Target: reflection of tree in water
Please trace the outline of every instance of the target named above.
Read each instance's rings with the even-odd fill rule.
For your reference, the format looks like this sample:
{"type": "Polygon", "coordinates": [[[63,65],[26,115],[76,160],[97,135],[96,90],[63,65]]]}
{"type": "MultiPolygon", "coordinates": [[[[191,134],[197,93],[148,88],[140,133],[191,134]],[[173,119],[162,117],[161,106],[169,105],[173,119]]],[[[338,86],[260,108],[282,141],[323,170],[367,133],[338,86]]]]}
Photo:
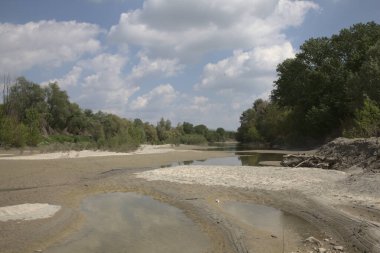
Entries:
{"type": "Polygon", "coordinates": [[[283,154],[266,154],[254,153],[256,154],[244,155],[239,155],[238,158],[241,162],[243,166],[257,166],[262,161],[281,161],[283,156],[283,154]]]}
{"type": "Polygon", "coordinates": [[[192,160],[188,160],[190,161],[184,161],[183,164],[186,165],[190,165],[194,163],[194,161],[192,160]]]}
{"type": "Polygon", "coordinates": [[[247,156],[248,155],[239,156],[238,158],[241,162],[243,166],[254,166],[258,165],[258,164],[260,160],[259,159],[259,155],[261,154],[253,154],[255,155],[251,155],[247,156]]]}

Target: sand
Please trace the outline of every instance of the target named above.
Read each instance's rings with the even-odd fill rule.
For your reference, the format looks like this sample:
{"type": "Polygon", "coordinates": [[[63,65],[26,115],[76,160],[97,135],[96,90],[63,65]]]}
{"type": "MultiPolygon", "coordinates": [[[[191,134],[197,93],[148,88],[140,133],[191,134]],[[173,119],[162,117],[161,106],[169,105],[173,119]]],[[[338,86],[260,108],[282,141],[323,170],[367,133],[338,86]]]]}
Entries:
{"type": "Polygon", "coordinates": [[[97,151],[91,150],[72,151],[62,152],[57,152],[47,153],[28,155],[10,156],[7,154],[0,154],[0,159],[5,160],[45,160],[60,159],[77,158],[96,157],[119,156],[133,155],[156,154],[160,154],[169,152],[173,152],[175,150],[169,145],[142,145],[135,151],[126,153],[124,152],[112,152],[96,150],[97,151]]]}
{"type": "MultiPolygon", "coordinates": [[[[104,156],[91,156],[83,157],[83,152],[74,159],[18,159],[0,159],[0,207],[6,207],[28,203],[48,203],[62,208],[50,218],[26,221],[20,220],[0,221],[0,248],[2,253],[44,251],[55,245],[59,245],[83,226],[85,220],[80,210],[80,204],[83,199],[94,194],[110,192],[133,192],[154,197],[156,199],[179,208],[199,226],[212,243],[211,248],[208,252],[282,252],[283,243],[280,239],[243,225],[223,212],[217,199],[222,203],[229,201],[236,201],[266,205],[285,211],[304,220],[322,232],[311,235],[322,241],[324,247],[332,251],[331,242],[345,247],[345,252],[365,252],[379,252],[380,203],[379,199],[380,175],[372,174],[351,174],[344,172],[305,168],[286,169],[277,167],[205,166],[182,166],[158,169],[162,166],[172,164],[176,162],[230,156],[234,154],[223,152],[186,150],[186,147],[176,147],[166,146],[161,148],[147,147],[132,153],[104,156]],[[332,238],[326,243],[325,238],[332,238]]],[[[302,242],[310,235],[297,235],[286,245],[286,252],[311,252],[315,246],[302,242]]]]}
{"type": "Polygon", "coordinates": [[[380,209],[380,194],[373,193],[367,194],[359,190],[349,190],[340,183],[348,179],[349,174],[343,171],[329,170],[325,170],[318,168],[301,168],[275,167],[267,166],[263,167],[243,166],[179,166],[175,167],[165,168],[136,173],[137,177],[152,181],[155,180],[161,180],[185,184],[201,184],[211,186],[218,186],[248,188],[254,190],[281,191],[287,191],[291,190],[300,192],[311,198],[324,198],[325,201],[336,203],[340,202],[346,204],[345,200],[354,201],[361,201],[380,209]]]}
{"type": "Polygon", "coordinates": [[[33,204],[25,203],[26,204],[14,205],[10,206],[0,207],[0,221],[19,220],[32,220],[48,218],[53,216],[56,212],[60,210],[60,206],[46,204],[34,203],[33,204]]]}

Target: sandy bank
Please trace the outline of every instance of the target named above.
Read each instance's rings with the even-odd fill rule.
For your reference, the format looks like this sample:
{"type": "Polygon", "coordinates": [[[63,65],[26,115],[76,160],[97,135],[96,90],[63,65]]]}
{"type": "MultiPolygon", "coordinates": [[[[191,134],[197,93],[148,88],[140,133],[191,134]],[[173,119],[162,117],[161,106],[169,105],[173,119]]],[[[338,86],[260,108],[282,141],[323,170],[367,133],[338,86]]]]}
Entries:
{"type": "Polygon", "coordinates": [[[174,150],[171,145],[141,145],[136,151],[130,152],[124,153],[126,152],[114,152],[104,151],[96,150],[98,151],[91,150],[73,151],[73,150],[65,152],[60,152],[46,153],[27,155],[10,156],[7,154],[0,154],[0,159],[5,160],[49,160],[54,159],[77,158],[93,157],[116,156],[136,155],[153,154],[159,154],[176,151],[174,150]]]}
{"type": "MultiPolygon", "coordinates": [[[[214,199],[220,199],[221,203],[228,201],[238,201],[268,205],[295,215],[314,225],[328,234],[318,238],[318,233],[312,235],[323,241],[327,236],[342,245],[367,250],[367,252],[378,252],[370,248],[371,244],[378,246],[376,234],[378,229],[372,223],[380,218],[379,208],[380,175],[352,175],[347,172],[330,171],[308,168],[295,168],[224,166],[183,166],[153,170],[151,169],[181,161],[202,160],[213,157],[229,157],[232,153],[211,151],[206,152],[185,150],[184,146],[178,147],[164,146],[155,150],[155,146],[123,155],[83,157],[77,159],[13,160],[0,159],[0,206],[19,205],[25,203],[48,203],[63,207],[53,217],[23,222],[11,220],[0,223],[0,247],[2,252],[27,252],[49,249],[52,245],[62,243],[66,237],[83,225],[79,207],[81,200],[90,195],[107,192],[133,192],[151,196],[156,199],[179,208],[198,225],[202,228],[213,243],[210,253],[229,252],[254,252],[281,252],[283,245],[280,237],[276,238],[246,227],[224,213],[214,199]],[[369,216],[367,220],[361,218],[369,216]]],[[[307,237],[303,234],[297,237],[289,237],[294,243],[288,243],[287,252],[309,252],[313,245],[304,245],[303,240],[307,237]]],[[[357,252],[348,248],[344,252],[357,252]]],[[[322,242],[328,247],[329,243],[322,242]]]]}
{"type": "Polygon", "coordinates": [[[294,190],[311,197],[322,199],[325,201],[336,203],[340,202],[353,201],[361,202],[375,206],[380,207],[380,194],[372,192],[363,186],[351,187],[352,188],[345,187],[343,182],[347,180],[350,175],[346,172],[331,170],[325,170],[317,168],[296,168],[274,167],[228,166],[179,166],[177,167],[165,168],[142,172],[135,175],[139,178],[143,178],[151,181],[156,180],[160,180],[185,184],[201,184],[211,186],[220,186],[246,188],[256,190],[268,190],[273,191],[294,190]]]}

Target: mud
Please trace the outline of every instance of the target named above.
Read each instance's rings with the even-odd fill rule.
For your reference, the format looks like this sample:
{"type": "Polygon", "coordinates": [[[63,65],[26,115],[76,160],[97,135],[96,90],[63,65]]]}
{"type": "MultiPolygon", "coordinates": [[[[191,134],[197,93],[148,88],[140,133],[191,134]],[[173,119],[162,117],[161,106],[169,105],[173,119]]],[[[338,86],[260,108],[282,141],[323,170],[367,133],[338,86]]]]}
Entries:
{"type": "MultiPolygon", "coordinates": [[[[2,252],[23,252],[44,251],[60,245],[71,236],[85,227],[86,219],[80,207],[83,200],[89,196],[112,192],[132,192],[148,196],[179,209],[190,219],[212,243],[206,252],[283,252],[284,248],[283,237],[245,224],[227,213],[223,209],[222,204],[236,201],[242,203],[262,205],[274,208],[302,220],[312,232],[295,233],[287,238],[285,251],[314,252],[314,248],[323,247],[332,251],[334,245],[344,246],[345,252],[380,252],[379,244],[380,236],[379,229],[380,209],[379,192],[374,192],[380,184],[380,179],[378,175],[347,174],[335,181],[325,193],[318,180],[311,184],[307,192],[300,186],[283,189],[257,187],[218,185],[206,185],[201,183],[171,182],[163,180],[150,181],[136,177],[136,173],[147,171],[175,162],[230,156],[230,153],[204,151],[192,151],[184,152],[182,147],[181,152],[171,152],[164,154],[135,155],[126,157],[104,157],[35,161],[0,161],[0,207],[25,203],[46,203],[63,206],[61,210],[52,218],[29,221],[16,221],[0,222],[0,247],[2,252]],[[311,235],[321,241],[322,246],[303,241],[311,235]],[[309,193],[314,186],[320,192],[319,197],[309,193]],[[339,190],[334,197],[334,189],[339,190]]],[[[268,179],[274,178],[283,174],[268,174],[268,179]]],[[[324,187],[329,187],[328,182],[324,187]]]]}

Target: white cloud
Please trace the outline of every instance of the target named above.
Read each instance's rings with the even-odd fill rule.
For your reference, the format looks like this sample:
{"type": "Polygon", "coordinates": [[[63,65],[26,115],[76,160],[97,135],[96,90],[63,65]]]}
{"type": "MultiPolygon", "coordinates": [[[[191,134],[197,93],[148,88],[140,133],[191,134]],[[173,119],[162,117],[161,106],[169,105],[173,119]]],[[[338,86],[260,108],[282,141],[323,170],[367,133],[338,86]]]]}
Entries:
{"type": "Polygon", "coordinates": [[[196,90],[209,89],[218,90],[219,94],[231,94],[233,95],[237,92],[244,93],[249,92],[259,94],[270,88],[275,77],[275,69],[277,64],[287,58],[294,57],[294,51],[290,43],[287,42],[280,45],[276,45],[267,47],[257,47],[250,51],[245,51],[239,50],[235,51],[231,57],[221,60],[216,63],[210,63],[205,66],[203,72],[200,82],[194,86],[196,90]]]}
{"type": "Polygon", "coordinates": [[[53,83],[55,82],[59,84],[59,85],[62,89],[66,89],[72,86],[77,86],[78,82],[83,70],[82,68],[78,66],[74,66],[69,73],[67,73],[64,77],[57,79],[52,79],[46,82],[43,82],[42,85],[44,86],[48,84],[49,83],[53,83]]]}
{"type": "Polygon", "coordinates": [[[218,50],[228,50],[240,48],[251,48],[268,44],[281,43],[287,41],[282,31],[290,26],[296,26],[300,24],[308,10],[318,8],[316,4],[310,1],[276,0],[258,0],[254,1],[240,0],[227,0],[211,1],[195,0],[191,1],[183,0],[146,0],[142,9],[135,10],[121,15],[119,23],[111,28],[109,35],[110,40],[120,45],[133,45],[141,47],[151,55],[178,57],[182,60],[201,56],[206,53],[218,50]]]}
{"type": "Polygon", "coordinates": [[[101,31],[97,25],[85,23],[78,23],[74,21],[64,22],[48,21],[31,22],[20,25],[16,24],[0,23],[0,56],[0,70],[12,73],[24,71],[36,66],[49,67],[57,67],[66,62],[76,60],[87,53],[96,53],[101,47],[97,37],[101,31]]]}
{"type": "MultiPolygon", "coordinates": [[[[318,9],[318,5],[311,1],[301,0],[192,0],[145,0],[141,8],[123,13],[118,23],[108,31],[106,44],[101,51],[99,43],[93,50],[75,50],[71,57],[55,57],[51,60],[36,61],[32,64],[45,65],[61,64],[55,59],[76,59],[77,63],[67,75],[58,80],[75,94],[82,93],[74,99],[83,106],[117,113],[122,116],[137,117],[153,122],[162,116],[171,119],[173,123],[177,121],[188,121],[198,124],[203,123],[213,127],[221,126],[231,129],[237,125],[240,113],[249,106],[258,96],[268,96],[276,75],[275,71],[276,65],[285,59],[294,55],[294,50],[286,34],[287,28],[301,25],[308,11],[318,9]],[[138,95],[137,91],[143,90],[154,83],[162,84],[138,95]],[[187,92],[196,81],[190,75],[201,76],[193,91],[187,92]],[[208,62],[199,73],[198,62],[208,62]],[[172,83],[179,78],[169,78],[180,74],[182,78],[180,83],[172,83]],[[115,44],[120,49],[116,54],[114,50],[115,44]],[[85,54],[97,52],[97,56],[85,54]],[[127,54],[131,58],[127,60],[123,55],[127,54]],[[83,61],[84,55],[91,58],[83,61]],[[212,54],[214,61],[209,60],[212,54]],[[183,84],[190,86],[185,88],[183,84]]],[[[89,37],[97,42],[96,38],[100,32],[98,27],[93,26],[95,32],[89,37]]],[[[88,0],[94,2],[103,3],[116,0],[88,0]]],[[[60,52],[58,46],[52,52],[52,56],[60,52]]],[[[62,43],[69,48],[76,43],[62,43]]],[[[37,53],[40,47],[35,46],[37,53]]]]}
{"type": "Polygon", "coordinates": [[[124,73],[125,64],[129,61],[123,55],[102,53],[92,58],[79,61],[63,78],[50,80],[49,82],[57,82],[63,89],[67,89],[72,96],[73,100],[79,103],[84,107],[116,113],[123,114],[129,99],[140,88],[135,84],[129,82],[127,77],[124,73]]]}
{"type": "Polygon", "coordinates": [[[174,76],[180,72],[184,69],[184,65],[179,64],[178,59],[167,59],[161,58],[151,59],[141,52],[139,55],[140,60],[138,64],[134,66],[129,76],[131,80],[141,79],[141,78],[154,75],[162,75],[166,77],[174,76]]]}
{"type": "Polygon", "coordinates": [[[139,110],[144,109],[150,111],[155,111],[164,108],[168,107],[175,99],[179,97],[179,92],[174,89],[172,85],[168,84],[163,84],[156,87],[149,92],[143,95],[138,97],[132,101],[130,105],[131,109],[135,110],[139,110]]]}

